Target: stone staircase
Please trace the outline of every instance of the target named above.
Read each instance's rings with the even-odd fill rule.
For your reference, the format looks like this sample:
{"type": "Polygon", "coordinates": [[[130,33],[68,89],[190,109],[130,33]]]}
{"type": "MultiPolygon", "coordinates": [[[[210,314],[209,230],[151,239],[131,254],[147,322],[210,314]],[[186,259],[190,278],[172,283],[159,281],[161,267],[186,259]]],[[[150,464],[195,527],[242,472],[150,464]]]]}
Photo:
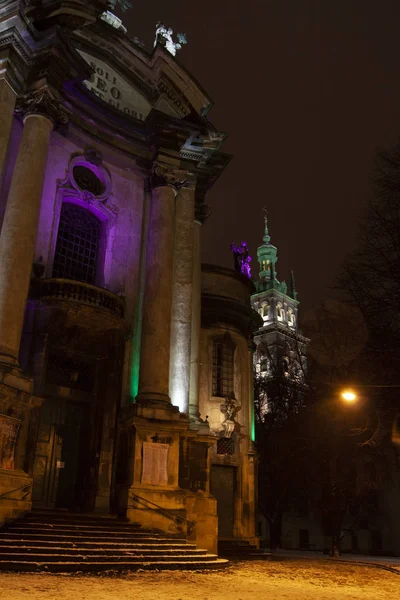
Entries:
{"type": "Polygon", "coordinates": [[[219,568],[226,566],[228,561],[200,549],[182,539],[170,538],[158,533],[142,530],[140,526],[122,521],[115,518],[75,514],[62,511],[43,511],[28,513],[24,518],[18,519],[0,531],[0,571],[83,572],[130,571],[141,569],[156,569],[160,570],[175,569],[197,570],[219,568]]]}
{"type": "Polygon", "coordinates": [[[259,556],[259,551],[257,547],[244,540],[219,540],[218,545],[218,554],[223,557],[235,558],[248,559],[259,556]]]}

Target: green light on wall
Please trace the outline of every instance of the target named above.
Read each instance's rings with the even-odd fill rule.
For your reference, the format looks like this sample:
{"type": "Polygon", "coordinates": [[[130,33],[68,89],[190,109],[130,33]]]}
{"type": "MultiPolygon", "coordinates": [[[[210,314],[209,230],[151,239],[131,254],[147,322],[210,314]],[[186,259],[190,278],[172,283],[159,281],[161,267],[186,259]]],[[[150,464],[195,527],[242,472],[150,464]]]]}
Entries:
{"type": "Polygon", "coordinates": [[[255,423],[254,408],[254,404],[251,406],[253,407],[251,413],[251,439],[254,443],[256,438],[255,433],[255,423]]]}

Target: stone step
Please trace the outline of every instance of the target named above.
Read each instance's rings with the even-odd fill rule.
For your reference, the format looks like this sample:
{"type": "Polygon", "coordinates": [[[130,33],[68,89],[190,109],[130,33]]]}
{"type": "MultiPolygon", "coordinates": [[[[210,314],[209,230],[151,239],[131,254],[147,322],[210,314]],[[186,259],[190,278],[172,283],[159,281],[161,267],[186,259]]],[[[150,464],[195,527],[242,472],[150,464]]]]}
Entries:
{"type": "MultiPolygon", "coordinates": [[[[13,554],[11,559],[15,562],[49,562],[53,563],[77,562],[83,561],[85,562],[96,562],[100,563],[107,562],[131,562],[133,563],[146,561],[157,562],[166,562],[179,560],[180,562],[195,561],[211,561],[215,559],[215,555],[203,555],[199,556],[191,553],[176,555],[170,555],[164,553],[160,555],[152,554],[148,556],[144,556],[140,554],[103,556],[84,554],[77,554],[73,556],[66,554],[56,554],[50,555],[38,553],[21,553],[13,554]]],[[[0,555],[0,562],[10,560],[10,557],[5,553],[0,555]]]]}
{"type": "Polygon", "coordinates": [[[79,548],[83,550],[91,549],[104,550],[114,550],[118,548],[125,550],[139,550],[137,551],[161,549],[160,551],[187,549],[188,550],[196,550],[195,544],[189,544],[183,541],[180,544],[175,542],[160,544],[160,540],[153,541],[155,543],[113,542],[88,542],[80,540],[75,540],[63,541],[50,539],[46,540],[35,540],[20,538],[2,539],[0,535],[0,545],[5,548],[10,547],[37,548],[42,547],[46,547],[50,549],[55,548],[68,548],[75,549],[79,548]]]}
{"type": "Polygon", "coordinates": [[[59,513],[61,514],[42,511],[44,512],[37,512],[27,513],[22,519],[27,522],[33,521],[54,523],[58,522],[63,523],[75,523],[98,524],[111,525],[109,526],[117,525],[141,527],[140,525],[118,517],[109,515],[105,516],[96,515],[96,516],[67,512],[59,513]]]}
{"type": "Polygon", "coordinates": [[[166,570],[200,570],[219,569],[229,565],[228,561],[224,559],[220,559],[215,555],[207,555],[212,557],[212,560],[197,560],[192,562],[181,560],[180,558],[173,561],[156,561],[146,560],[142,562],[123,561],[119,562],[66,562],[62,563],[52,562],[40,562],[28,561],[24,562],[8,560],[0,560],[0,571],[33,572],[43,571],[46,572],[89,572],[112,571],[123,571],[150,570],[159,569],[166,570]]]}
{"type": "Polygon", "coordinates": [[[134,571],[140,569],[188,569],[195,570],[225,567],[228,562],[179,538],[141,529],[139,525],[112,518],[94,517],[90,515],[78,515],[60,511],[45,511],[28,515],[5,527],[0,534],[0,571],[10,571],[75,572],[134,571]]]}
{"type": "Polygon", "coordinates": [[[153,539],[157,539],[161,537],[159,533],[155,533],[148,531],[128,531],[98,530],[94,528],[85,529],[66,527],[41,527],[27,528],[22,525],[15,526],[11,524],[4,533],[16,533],[22,535],[40,534],[57,536],[89,537],[93,538],[96,537],[118,539],[140,539],[151,536],[153,539]]]}
{"type": "Polygon", "coordinates": [[[257,552],[257,547],[252,545],[246,540],[220,540],[218,543],[218,552],[220,556],[227,557],[249,557],[252,553],[257,552]]]}
{"type": "Polygon", "coordinates": [[[12,525],[7,527],[6,532],[13,533],[29,534],[34,532],[38,533],[58,535],[85,536],[96,537],[105,537],[109,536],[113,537],[140,538],[151,535],[154,539],[160,537],[160,533],[140,530],[127,531],[122,529],[113,530],[112,528],[106,529],[89,528],[71,527],[67,526],[63,527],[55,526],[45,526],[27,527],[22,524],[16,526],[12,525]]]}
{"type": "Polygon", "coordinates": [[[125,542],[138,542],[160,544],[170,544],[175,538],[165,538],[153,536],[151,532],[147,533],[144,532],[141,536],[132,534],[127,536],[111,535],[105,536],[104,534],[100,535],[76,532],[72,535],[65,534],[65,535],[47,532],[17,532],[9,531],[0,534],[0,540],[14,539],[33,540],[50,540],[56,538],[62,541],[72,541],[76,540],[80,542],[82,541],[93,542],[106,543],[111,541],[124,543],[125,542]]]}
{"type": "Polygon", "coordinates": [[[38,546],[8,545],[0,544],[0,555],[14,555],[24,553],[30,556],[34,554],[47,555],[52,555],[59,554],[72,556],[81,555],[94,557],[97,556],[129,556],[135,554],[143,556],[178,556],[188,554],[197,556],[206,555],[208,551],[188,545],[176,548],[164,547],[166,548],[142,548],[140,547],[126,548],[118,546],[113,548],[88,548],[82,547],[38,546]]]}
{"type": "Polygon", "coordinates": [[[98,522],[94,523],[90,523],[86,521],[81,522],[71,521],[58,521],[32,520],[26,521],[23,519],[18,519],[12,523],[12,527],[23,528],[27,529],[38,528],[79,529],[83,530],[94,529],[101,531],[118,531],[137,532],[141,530],[140,526],[136,524],[126,524],[117,522],[113,523],[104,523],[98,522]]]}

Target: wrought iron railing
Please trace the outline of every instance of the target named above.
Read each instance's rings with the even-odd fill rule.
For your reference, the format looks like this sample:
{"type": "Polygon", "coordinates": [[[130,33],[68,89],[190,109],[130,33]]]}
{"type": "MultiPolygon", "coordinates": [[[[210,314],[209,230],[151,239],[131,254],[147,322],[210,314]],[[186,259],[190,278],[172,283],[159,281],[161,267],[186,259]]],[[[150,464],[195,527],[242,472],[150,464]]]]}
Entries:
{"type": "Polygon", "coordinates": [[[178,534],[183,533],[186,525],[186,531],[189,536],[191,534],[196,524],[196,521],[191,521],[180,515],[170,511],[162,507],[151,501],[130,492],[129,497],[130,503],[127,508],[132,509],[142,508],[154,511],[163,516],[171,521],[168,529],[171,533],[178,534]]]}
{"type": "Polygon", "coordinates": [[[1,494],[0,495],[0,500],[4,500],[25,501],[26,499],[30,493],[32,488],[32,484],[30,483],[8,491],[1,494]],[[17,493],[21,491],[21,497],[13,497],[12,495],[17,493]]]}
{"type": "Polygon", "coordinates": [[[83,282],[72,280],[56,278],[50,279],[39,279],[33,280],[31,290],[33,297],[43,299],[57,299],[77,302],[99,308],[107,311],[121,318],[124,318],[125,308],[125,303],[124,299],[105,289],[83,282]]]}

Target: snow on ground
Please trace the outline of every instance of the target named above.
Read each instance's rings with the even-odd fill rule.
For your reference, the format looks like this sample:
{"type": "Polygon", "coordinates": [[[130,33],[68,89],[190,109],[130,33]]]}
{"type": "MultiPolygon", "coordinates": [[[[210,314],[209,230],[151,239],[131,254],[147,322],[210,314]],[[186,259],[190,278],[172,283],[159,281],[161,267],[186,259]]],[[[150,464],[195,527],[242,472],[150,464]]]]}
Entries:
{"type": "Polygon", "coordinates": [[[263,560],[234,563],[226,570],[195,572],[185,571],[143,572],[114,576],[30,574],[0,573],[0,600],[267,600],[400,600],[400,575],[372,567],[309,559],[294,561],[271,562],[263,560]]]}

